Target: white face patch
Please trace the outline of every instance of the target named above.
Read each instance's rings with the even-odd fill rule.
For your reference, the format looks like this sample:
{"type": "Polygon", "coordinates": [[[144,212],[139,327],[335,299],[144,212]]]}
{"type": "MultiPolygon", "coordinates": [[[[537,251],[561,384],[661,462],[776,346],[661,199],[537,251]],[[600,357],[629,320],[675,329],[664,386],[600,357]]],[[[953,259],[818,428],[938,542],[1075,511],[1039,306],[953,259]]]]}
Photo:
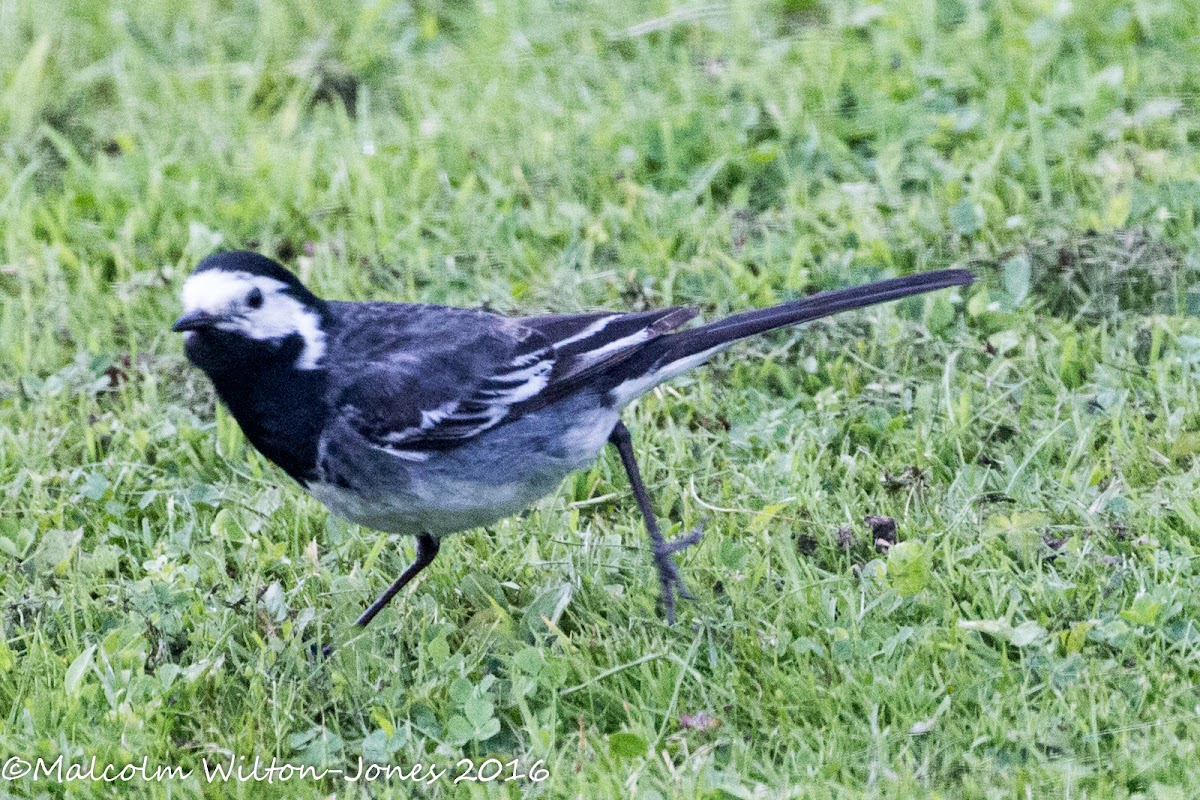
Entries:
{"type": "Polygon", "coordinates": [[[287,284],[270,278],[239,271],[209,270],[191,275],[182,288],[182,302],[185,313],[202,311],[222,319],[215,327],[257,340],[279,340],[295,334],[302,335],[304,348],[295,366],[300,369],[316,369],[325,350],[325,334],[321,329],[319,315],[285,291],[287,284]],[[256,309],[249,301],[256,288],[261,294],[262,302],[256,309]]]}

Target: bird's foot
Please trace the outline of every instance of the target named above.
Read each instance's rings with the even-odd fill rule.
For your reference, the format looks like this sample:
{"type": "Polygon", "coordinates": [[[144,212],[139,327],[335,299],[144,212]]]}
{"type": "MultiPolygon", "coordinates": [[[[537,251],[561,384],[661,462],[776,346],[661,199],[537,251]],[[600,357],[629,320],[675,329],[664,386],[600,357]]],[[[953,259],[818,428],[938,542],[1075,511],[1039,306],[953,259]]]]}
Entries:
{"type": "Polygon", "coordinates": [[[661,598],[669,626],[675,623],[675,597],[677,593],[680,598],[691,600],[695,597],[687,590],[674,558],[674,554],[701,541],[703,534],[704,524],[703,521],[686,534],[669,541],[661,539],[654,544],[653,553],[654,562],[658,570],[661,588],[661,598]]]}
{"type": "Polygon", "coordinates": [[[323,644],[318,642],[313,642],[308,645],[308,654],[312,660],[319,662],[329,658],[333,655],[335,649],[333,645],[327,643],[323,644]]]}

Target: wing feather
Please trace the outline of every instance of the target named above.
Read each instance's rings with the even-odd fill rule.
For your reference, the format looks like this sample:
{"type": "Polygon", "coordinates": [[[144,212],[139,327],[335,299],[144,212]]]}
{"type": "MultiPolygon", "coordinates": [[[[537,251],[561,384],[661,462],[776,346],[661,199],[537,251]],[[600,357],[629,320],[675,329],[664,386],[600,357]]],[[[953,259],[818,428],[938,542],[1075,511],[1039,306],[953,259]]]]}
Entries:
{"type": "Polygon", "coordinates": [[[436,306],[337,303],[342,321],[331,345],[329,360],[342,365],[350,379],[332,388],[334,406],[349,424],[372,444],[409,460],[424,460],[428,451],[456,447],[492,428],[582,388],[597,371],[610,368],[635,354],[647,343],[693,318],[695,309],[677,308],[641,313],[595,313],[510,319],[484,312],[436,306]]]}

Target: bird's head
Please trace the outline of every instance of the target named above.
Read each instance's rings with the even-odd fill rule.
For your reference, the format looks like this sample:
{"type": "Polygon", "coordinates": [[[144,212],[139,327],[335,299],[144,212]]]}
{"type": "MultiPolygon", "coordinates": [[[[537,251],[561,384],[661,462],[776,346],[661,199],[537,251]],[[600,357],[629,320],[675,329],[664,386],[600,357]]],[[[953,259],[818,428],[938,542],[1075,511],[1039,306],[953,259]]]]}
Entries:
{"type": "Polygon", "coordinates": [[[203,260],[185,282],[182,291],[183,313],[171,328],[185,334],[185,349],[190,360],[209,374],[247,369],[287,360],[289,366],[302,370],[317,369],[325,350],[325,303],[307,290],[297,277],[270,259],[247,250],[213,255],[203,260]]]}

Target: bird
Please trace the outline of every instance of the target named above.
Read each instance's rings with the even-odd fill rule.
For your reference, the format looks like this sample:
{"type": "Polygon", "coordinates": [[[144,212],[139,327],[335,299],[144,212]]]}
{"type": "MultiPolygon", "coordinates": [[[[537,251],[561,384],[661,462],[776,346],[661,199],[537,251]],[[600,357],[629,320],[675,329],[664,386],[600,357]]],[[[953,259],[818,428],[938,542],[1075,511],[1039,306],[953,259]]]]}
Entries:
{"type": "Polygon", "coordinates": [[[415,537],[415,560],[355,621],[365,627],[401,590],[436,559],[443,537],[512,516],[554,491],[568,474],[590,466],[608,444],[616,449],[648,534],[666,621],[674,623],[677,597],[691,600],[674,555],[701,540],[702,526],[672,540],[664,537],[639,468],[623,411],[638,397],[745,338],[839,313],[930,291],[970,285],[974,276],[965,269],[944,269],[837,289],[685,328],[699,311],[690,307],[509,317],[484,310],[431,304],[322,300],[281,264],[253,251],[230,251],[204,257],[182,284],[182,312],[172,329],[183,334],[186,357],[206,375],[251,445],[336,515],[376,531],[415,537]]]}

